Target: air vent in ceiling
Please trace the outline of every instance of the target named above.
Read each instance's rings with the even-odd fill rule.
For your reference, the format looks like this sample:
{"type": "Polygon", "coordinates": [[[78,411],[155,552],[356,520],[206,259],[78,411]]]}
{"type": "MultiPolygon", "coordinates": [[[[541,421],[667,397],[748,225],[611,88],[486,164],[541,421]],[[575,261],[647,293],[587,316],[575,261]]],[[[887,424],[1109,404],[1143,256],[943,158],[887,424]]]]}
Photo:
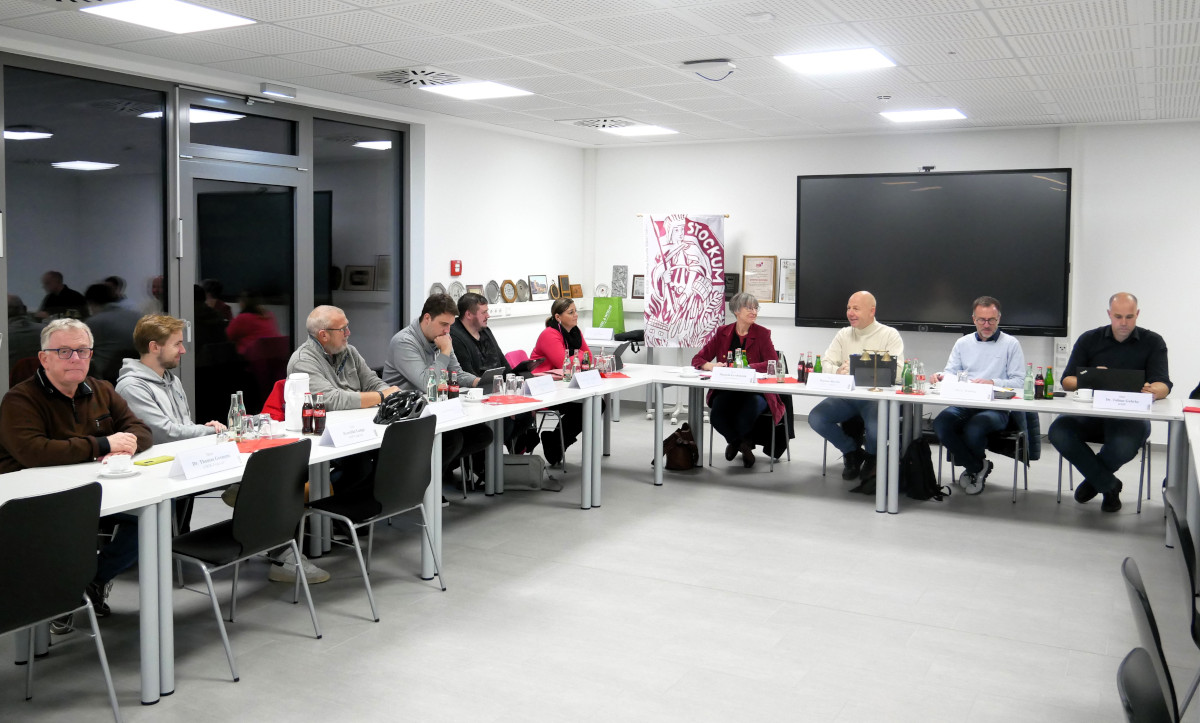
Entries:
{"type": "Polygon", "coordinates": [[[597,118],[559,121],[561,123],[581,127],[596,129],[606,129],[627,127],[641,124],[631,119],[620,117],[605,117],[603,118],[597,118]]]}
{"type": "Polygon", "coordinates": [[[464,81],[464,77],[429,66],[423,66],[358,74],[360,76],[400,86],[416,87],[425,86],[453,85],[464,81]]]}

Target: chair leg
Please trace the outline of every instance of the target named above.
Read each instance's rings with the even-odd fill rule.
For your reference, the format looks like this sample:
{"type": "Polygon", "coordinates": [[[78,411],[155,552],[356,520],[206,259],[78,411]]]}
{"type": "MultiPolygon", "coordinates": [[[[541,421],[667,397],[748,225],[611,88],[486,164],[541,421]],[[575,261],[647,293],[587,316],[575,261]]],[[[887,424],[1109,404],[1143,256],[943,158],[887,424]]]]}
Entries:
{"type": "MultiPolygon", "coordinates": [[[[189,497],[182,500],[173,502],[171,520],[173,537],[177,537],[180,532],[179,527],[178,516],[175,512],[175,505],[179,504],[183,504],[190,508],[193,499],[189,497]]],[[[183,572],[182,561],[176,559],[174,562],[176,583],[179,588],[184,588],[183,572]]]]}
{"type": "Polygon", "coordinates": [[[826,477],[827,465],[827,460],[829,443],[826,439],[823,446],[822,467],[822,477],[826,477]]]}
{"type": "Polygon", "coordinates": [[[219,631],[229,664],[233,681],[238,682],[240,678],[237,672],[231,648],[210,573],[207,566],[202,563],[198,563],[203,575],[217,622],[219,631]]]}
{"type": "Polygon", "coordinates": [[[31,626],[28,630],[28,646],[26,663],[25,700],[32,700],[33,669],[35,658],[35,645],[36,633],[35,628],[31,626]]]}
{"type": "Polygon", "coordinates": [[[366,569],[369,575],[371,565],[373,548],[374,532],[374,523],[371,523],[368,528],[367,543],[367,556],[365,561],[366,565],[366,569]]]}
{"type": "Polygon", "coordinates": [[[379,618],[366,564],[362,553],[357,531],[352,522],[348,518],[341,517],[336,519],[340,519],[347,523],[349,527],[352,542],[354,549],[363,577],[374,622],[379,622],[379,618]]]}
{"type": "Polygon", "coordinates": [[[418,506],[421,516],[421,526],[429,543],[435,568],[435,572],[438,577],[442,592],[446,590],[445,581],[440,566],[440,562],[432,539],[424,506],[422,504],[418,506]]]}
{"type": "Polygon", "coordinates": [[[310,592],[307,578],[300,560],[300,554],[299,547],[295,539],[289,541],[296,560],[296,565],[297,578],[301,583],[303,588],[313,624],[316,639],[321,639],[322,635],[310,592]]]}
{"type": "Polygon", "coordinates": [[[1180,704],[1179,711],[1180,719],[1182,720],[1185,713],[1197,690],[1198,686],[1200,686],[1200,673],[1199,671],[1192,681],[1185,696],[1180,704]]]}
{"type": "MultiPolygon", "coordinates": [[[[1149,487],[1146,484],[1146,471],[1148,458],[1147,451],[1147,444],[1144,444],[1141,451],[1141,457],[1139,463],[1139,483],[1138,494],[1137,513],[1140,514],[1142,506],[1142,496],[1143,486],[1149,487]]],[[[1149,493],[1146,497],[1149,498],[1149,493]]]]}
{"type": "Polygon", "coordinates": [[[236,562],[233,567],[233,572],[231,592],[231,604],[230,615],[228,619],[229,622],[235,622],[236,611],[237,591],[239,579],[240,567],[240,562],[236,562]]]}
{"type": "Polygon", "coordinates": [[[563,432],[563,424],[561,418],[560,418],[557,429],[560,440],[560,448],[562,453],[562,457],[560,461],[561,466],[561,470],[565,475],[567,470],[566,459],[566,451],[565,438],[563,432]]]}
{"type": "MultiPolygon", "coordinates": [[[[775,435],[776,429],[773,423],[770,432],[770,449],[768,453],[769,457],[769,472],[773,472],[775,444],[775,435]]],[[[768,409],[768,414],[770,413],[768,409]]]]}
{"type": "Polygon", "coordinates": [[[1059,454],[1058,459],[1057,482],[1057,503],[1061,504],[1061,494],[1062,472],[1063,458],[1061,454],[1059,454]]]}
{"type": "MultiPolygon", "coordinates": [[[[94,608],[90,600],[85,598],[85,603],[93,636],[96,646],[99,659],[115,721],[121,723],[122,719],[105,650],[95,614],[94,608]]],[[[32,656],[29,663],[32,670],[32,656]]]]}
{"type": "Polygon", "coordinates": [[[462,479],[462,493],[463,499],[467,499],[468,495],[468,489],[467,489],[469,474],[469,469],[466,456],[460,459],[460,472],[462,479]]]}
{"type": "Polygon", "coordinates": [[[710,422],[709,429],[710,435],[709,439],[708,452],[708,464],[710,467],[713,466],[712,456],[713,452],[714,436],[714,429],[710,422]]]}

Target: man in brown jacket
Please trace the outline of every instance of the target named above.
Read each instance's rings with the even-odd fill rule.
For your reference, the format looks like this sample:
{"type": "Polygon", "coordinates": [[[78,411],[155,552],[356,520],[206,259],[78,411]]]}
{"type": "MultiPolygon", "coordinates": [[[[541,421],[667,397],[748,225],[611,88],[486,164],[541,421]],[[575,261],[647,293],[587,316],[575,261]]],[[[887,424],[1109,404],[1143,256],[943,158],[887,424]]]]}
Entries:
{"type": "MultiPolygon", "coordinates": [[[[121,454],[133,455],[152,446],[152,433],[131,411],[109,382],[86,376],[93,350],[93,337],[85,323],[71,319],[60,319],[50,323],[42,330],[39,360],[42,366],[33,377],[12,387],[0,404],[0,473],[13,472],[24,468],[82,463],[121,454]]],[[[111,611],[105,601],[112,578],[135,564],[137,557],[136,516],[120,514],[105,519],[119,523],[116,535],[99,553],[96,577],[85,589],[100,617],[111,611]]]]}

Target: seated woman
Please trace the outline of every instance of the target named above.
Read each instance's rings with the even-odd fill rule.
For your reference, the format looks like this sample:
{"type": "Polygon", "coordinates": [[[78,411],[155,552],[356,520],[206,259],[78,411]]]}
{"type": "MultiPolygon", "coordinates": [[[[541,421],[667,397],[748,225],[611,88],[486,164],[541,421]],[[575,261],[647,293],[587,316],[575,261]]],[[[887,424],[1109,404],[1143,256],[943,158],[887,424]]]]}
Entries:
{"type": "MultiPolygon", "coordinates": [[[[558,299],[551,306],[551,316],[546,319],[546,327],[540,335],[530,355],[530,359],[543,358],[544,362],[533,370],[536,374],[560,368],[569,354],[572,359],[582,352],[591,352],[578,326],[578,313],[572,299],[558,299]]],[[[555,431],[542,431],[541,436],[544,457],[550,465],[557,465],[562,459],[565,449],[575,442],[582,429],[582,405],[578,401],[552,407],[562,414],[562,446],[555,431]]]]}
{"type": "MultiPolygon", "coordinates": [[[[750,293],[742,292],[735,295],[727,305],[735,317],[735,322],[718,328],[714,336],[693,358],[692,364],[696,369],[706,370],[726,366],[727,352],[744,349],[750,367],[759,372],[765,372],[769,361],[778,360],[769,330],[755,323],[758,311],[758,301],[750,293]]],[[[725,457],[729,462],[741,451],[744,467],[752,467],[755,461],[750,437],[756,418],[769,408],[774,424],[778,424],[784,413],[784,406],[776,394],[714,390],[709,392],[707,400],[712,410],[710,416],[712,425],[727,441],[725,457]]]]}

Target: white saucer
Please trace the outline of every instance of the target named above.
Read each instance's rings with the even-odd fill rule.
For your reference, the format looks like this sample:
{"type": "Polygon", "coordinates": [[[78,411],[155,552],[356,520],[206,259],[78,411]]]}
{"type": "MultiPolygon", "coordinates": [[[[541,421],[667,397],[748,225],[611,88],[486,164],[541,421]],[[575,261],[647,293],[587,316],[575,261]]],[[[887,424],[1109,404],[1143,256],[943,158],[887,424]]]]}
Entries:
{"type": "Polygon", "coordinates": [[[132,469],[125,472],[111,472],[107,471],[99,473],[99,477],[107,479],[122,479],[140,475],[140,470],[132,469]]]}
{"type": "Polygon", "coordinates": [[[700,376],[699,373],[682,373],[678,373],[681,378],[697,378],[700,376]]]}
{"type": "Polygon", "coordinates": [[[1094,398],[1078,398],[1071,394],[1069,398],[1072,402],[1083,404],[1091,404],[1094,400],[1094,398]]]}

